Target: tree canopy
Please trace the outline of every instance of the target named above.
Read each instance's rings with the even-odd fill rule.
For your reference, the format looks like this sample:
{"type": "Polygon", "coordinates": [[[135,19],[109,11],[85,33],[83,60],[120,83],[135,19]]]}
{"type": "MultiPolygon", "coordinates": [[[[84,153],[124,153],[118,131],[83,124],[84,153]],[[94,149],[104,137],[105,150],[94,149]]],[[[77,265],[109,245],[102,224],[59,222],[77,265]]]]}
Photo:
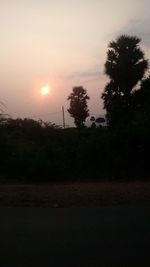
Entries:
{"type": "Polygon", "coordinates": [[[68,100],[70,100],[70,106],[68,110],[68,111],[73,119],[74,117],[74,122],[78,129],[84,126],[84,123],[86,119],[89,115],[89,112],[87,104],[87,100],[91,99],[88,97],[86,90],[81,86],[78,87],[74,87],[71,94],[69,95],[68,100]]]}
{"type": "Polygon", "coordinates": [[[102,93],[102,98],[104,101],[104,107],[107,111],[107,115],[108,123],[114,125],[118,123],[124,123],[132,117],[132,101],[133,103],[132,97],[135,91],[135,87],[138,83],[143,78],[145,73],[148,68],[148,62],[145,58],[144,53],[139,46],[141,41],[138,37],[134,36],[121,35],[118,39],[109,43],[107,55],[107,60],[105,64],[105,73],[110,79],[109,83],[105,87],[103,95],[102,93]]]}

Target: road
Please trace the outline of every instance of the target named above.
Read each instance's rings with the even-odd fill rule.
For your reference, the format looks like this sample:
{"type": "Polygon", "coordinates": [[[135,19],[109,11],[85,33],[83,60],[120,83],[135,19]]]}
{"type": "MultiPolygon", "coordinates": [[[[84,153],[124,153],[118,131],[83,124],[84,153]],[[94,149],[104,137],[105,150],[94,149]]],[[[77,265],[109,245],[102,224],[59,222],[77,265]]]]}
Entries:
{"type": "Polygon", "coordinates": [[[89,267],[108,267],[112,266],[117,267],[138,267],[150,266],[150,259],[149,255],[150,247],[150,206],[115,206],[91,208],[22,208],[0,207],[0,267],[16,267],[41,266],[48,267],[52,266],[71,267],[89,267]]]}

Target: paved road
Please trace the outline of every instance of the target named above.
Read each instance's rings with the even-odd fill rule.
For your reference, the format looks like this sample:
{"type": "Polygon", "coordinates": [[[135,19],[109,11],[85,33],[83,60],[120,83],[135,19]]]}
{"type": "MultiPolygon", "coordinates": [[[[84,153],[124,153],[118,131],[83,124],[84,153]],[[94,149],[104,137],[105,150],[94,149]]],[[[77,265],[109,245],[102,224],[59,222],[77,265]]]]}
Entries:
{"type": "Polygon", "coordinates": [[[21,267],[36,266],[53,267],[57,266],[66,267],[98,267],[139,267],[150,266],[150,206],[120,206],[115,207],[85,208],[66,208],[62,209],[40,208],[0,208],[0,267],[21,267]]]}

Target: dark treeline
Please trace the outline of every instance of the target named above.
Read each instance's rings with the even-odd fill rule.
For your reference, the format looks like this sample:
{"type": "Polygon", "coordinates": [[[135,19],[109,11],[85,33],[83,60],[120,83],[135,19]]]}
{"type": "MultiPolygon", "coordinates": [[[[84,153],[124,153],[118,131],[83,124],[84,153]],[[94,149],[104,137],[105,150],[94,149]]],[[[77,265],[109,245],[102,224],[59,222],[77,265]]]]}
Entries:
{"type": "MultiPolygon", "coordinates": [[[[106,86],[102,95],[106,112],[107,125],[98,127],[97,128],[95,123],[96,119],[92,116],[91,121],[92,126],[88,128],[83,125],[89,114],[87,102],[89,99],[87,92],[82,86],[74,87],[72,92],[68,98],[70,102],[70,107],[68,111],[75,121],[76,128],[71,128],[63,129],[53,124],[40,121],[35,121],[31,119],[11,119],[1,115],[0,126],[0,176],[1,180],[9,179],[29,182],[46,182],[77,179],[120,179],[124,180],[143,179],[150,177],[149,157],[150,149],[150,79],[146,74],[148,70],[148,61],[145,59],[143,51],[139,48],[140,39],[136,37],[124,36],[120,36],[117,40],[110,43],[107,55],[107,60],[105,66],[105,73],[109,76],[110,80],[106,86]]],[[[104,121],[104,118],[99,118],[100,123],[104,121]]]]}
{"type": "Polygon", "coordinates": [[[131,179],[148,177],[150,173],[149,168],[150,134],[150,127],[146,128],[137,126],[120,130],[109,130],[105,127],[99,128],[82,128],[80,132],[75,128],[65,129],[56,128],[52,125],[45,126],[38,122],[28,119],[23,120],[19,119],[15,120],[9,119],[6,124],[1,124],[0,129],[0,145],[1,149],[0,160],[1,163],[0,168],[1,179],[9,178],[10,179],[17,179],[21,180],[38,182],[63,180],[70,179],[85,179],[90,178],[131,179]]]}

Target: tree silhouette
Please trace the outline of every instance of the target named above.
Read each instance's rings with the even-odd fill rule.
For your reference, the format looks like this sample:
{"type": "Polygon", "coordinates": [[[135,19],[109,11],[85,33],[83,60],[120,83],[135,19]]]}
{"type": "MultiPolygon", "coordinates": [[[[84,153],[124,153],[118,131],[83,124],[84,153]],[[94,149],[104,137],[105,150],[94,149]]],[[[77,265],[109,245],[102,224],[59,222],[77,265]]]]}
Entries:
{"type": "Polygon", "coordinates": [[[134,93],[134,89],[137,84],[143,77],[145,73],[148,68],[148,62],[149,61],[145,60],[143,51],[140,49],[139,44],[141,41],[138,37],[134,36],[121,35],[116,41],[113,41],[109,44],[109,48],[107,54],[107,60],[105,64],[105,73],[110,77],[110,82],[106,86],[102,95],[102,99],[104,100],[104,107],[107,112],[107,118],[109,125],[116,125],[119,123],[124,123],[128,121],[132,114],[132,97],[134,93]]]}
{"type": "Polygon", "coordinates": [[[140,93],[139,98],[140,96],[139,102],[141,103],[141,107],[146,114],[149,118],[150,120],[150,77],[149,77],[145,79],[141,82],[141,89],[139,91],[140,93]]]}
{"type": "Polygon", "coordinates": [[[68,111],[73,119],[74,117],[74,122],[78,129],[84,126],[84,123],[86,119],[89,115],[89,112],[87,104],[87,100],[89,100],[89,96],[87,94],[86,90],[81,86],[77,87],[75,87],[73,88],[73,92],[69,95],[68,100],[70,100],[70,109],[69,107],[68,111]]]}
{"type": "Polygon", "coordinates": [[[100,123],[100,124],[105,122],[105,119],[102,117],[98,117],[97,119],[96,117],[96,122],[99,123],[100,123]]]}
{"type": "Polygon", "coordinates": [[[136,91],[134,95],[134,100],[133,102],[135,110],[136,116],[137,119],[140,124],[142,120],[142,123],[150,124],[150,77],[147,77],[141,81],[141,84],[139,90],[136,91]]]}
{"type": "Polygon", "coordinates": [[[91,116],[90,120],[91,122],[95,122],[95,117],[93,116],[91,116]]]}

